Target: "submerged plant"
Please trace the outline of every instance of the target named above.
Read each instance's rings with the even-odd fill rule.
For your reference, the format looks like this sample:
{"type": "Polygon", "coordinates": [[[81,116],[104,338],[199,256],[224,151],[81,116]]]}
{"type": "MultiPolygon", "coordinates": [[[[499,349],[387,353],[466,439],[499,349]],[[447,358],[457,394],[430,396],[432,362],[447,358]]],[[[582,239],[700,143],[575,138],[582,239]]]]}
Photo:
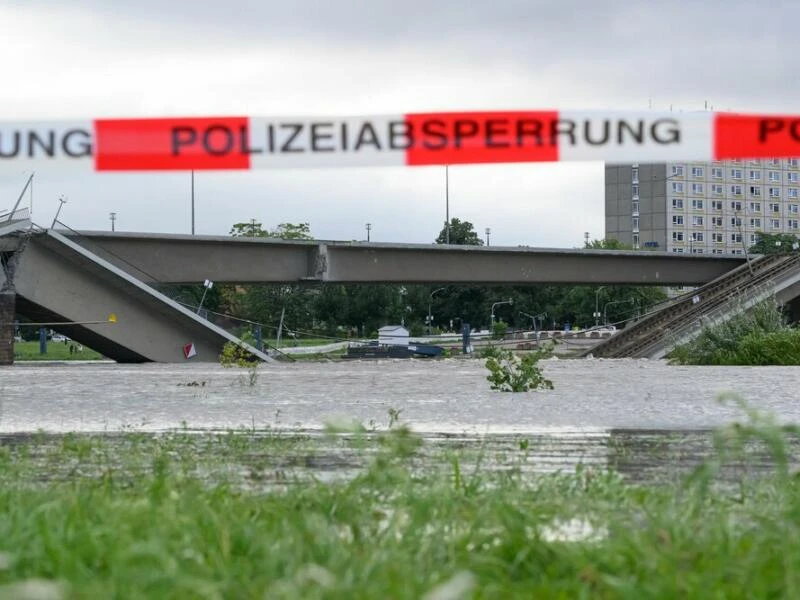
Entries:
{"type": "Polygon", "coordinates": [[[497,356],[491,356],[487,359],[485,364],[490,373],[487,379],[491,385],[491,390],[510,392],[525,392],[540,389],[553,389],[553,383],[544,376],[538,365],[538,361],[551,355],[552,347],[547,347],[519,356],[509,350],[499,350],[497,356]]]}
{"type": "Polygon", "coordinates": [[[223,350],[219,358],[220,364],[225,368],[231,368],[236,367],[248,369],[248,383],[250,387],[255,386],[258,376],[258,372],[259,360],[246,348],[244,341],[240,342],[228,342],[223,346],[223,350]]]}

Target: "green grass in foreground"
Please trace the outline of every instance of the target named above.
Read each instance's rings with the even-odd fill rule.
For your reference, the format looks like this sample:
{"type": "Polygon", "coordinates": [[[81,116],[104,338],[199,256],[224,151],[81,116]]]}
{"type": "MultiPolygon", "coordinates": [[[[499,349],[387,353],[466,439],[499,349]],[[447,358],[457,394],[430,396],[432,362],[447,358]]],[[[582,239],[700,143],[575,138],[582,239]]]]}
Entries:
{"type": "Polygon", "coordinates": [[[44,580],[66,598],[800,598],[800,492],[798,478],[789,472],[782,432],[775,426],[758,423],[726,432],[728,449],[753,436],[772,452],[777,468],[766,480],[720,486],[713,461],[680,486],[632,486],[608,471],[533,476],[516,467],[526,462],[524,444],[508,468],[494,471],[468,465],[473,458],[455,451],[439,451],[421,466],[419,441],[403,427],[370,439],[333,442],[361,457],[362,471],[350,480],[294,482],[281,473],[284,465],[315,461],[314,441],[277,435],[250,436],[243,433],[215,436],[178,433],[157,437],[129,433],[117,439],[70,436],[49,442],[44,438],[0,448],[0,598],[13,595],[22,581],[44,580]]]}
{"type": "MultiPolygon", "coordinates": [[[[47,342],[47,354],[40,354],[40,347],[38,341],[14,342],[14,354],[15,360],[99,360],[105,357],[93,350],[83,346],[83,350],[70,354],[69,347],[62,342],[47,342]]],[[[76,349],[79,345],[75,343],[76,349]]]]}

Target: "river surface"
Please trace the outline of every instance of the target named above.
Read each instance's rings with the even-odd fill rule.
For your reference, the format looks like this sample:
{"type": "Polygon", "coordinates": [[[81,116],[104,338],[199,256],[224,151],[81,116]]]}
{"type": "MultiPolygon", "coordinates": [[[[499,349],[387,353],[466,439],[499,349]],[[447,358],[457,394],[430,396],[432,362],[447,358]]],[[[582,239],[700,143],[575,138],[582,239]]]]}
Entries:
{"type": "Polygon", "coordinates": [[[693,465],[710,452],[710,429],[746,419],[740,407],[719,401],[722,394],[735,394],[752,408],[786,423],[800,423],[800,367],[682,367],[649,360],[548,360],[540,363],[556,389],[522,394],[491,392],[482,360],[441,360],[390,360],[286,363],[262,365],[252,386],[247,371],[203,363],[126,365],[107,363],[21,364],[0,368],[0,434],[46,431],[51,433],[137,431],[255,429],[316,431],[331,423],[359,423],[368,428],[387,428],[390,411],[399,411],[400,421],[434,442],[481,439],[483,443],[518,445],[521,439],[532,440],[544,471],[579,462],[608,463],[610,453],[628,458],[633,472],[685,462],[693,465]]]}

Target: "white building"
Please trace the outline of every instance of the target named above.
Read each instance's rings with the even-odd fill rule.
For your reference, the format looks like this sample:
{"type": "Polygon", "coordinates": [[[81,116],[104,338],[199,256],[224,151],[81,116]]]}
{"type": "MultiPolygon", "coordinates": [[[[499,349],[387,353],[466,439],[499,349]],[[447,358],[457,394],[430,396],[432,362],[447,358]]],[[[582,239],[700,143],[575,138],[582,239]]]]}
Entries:
{"type": "Polygon", "coordinates": [[[747,161],[681,162],[646,164],[607,165],[605,169],[605,237],[617,239],[640,249],[652,248],[682,253],[743,254],[746,248],[756,243],[758,232],[800,235],[800,169],[797,158],[747,161]]]}

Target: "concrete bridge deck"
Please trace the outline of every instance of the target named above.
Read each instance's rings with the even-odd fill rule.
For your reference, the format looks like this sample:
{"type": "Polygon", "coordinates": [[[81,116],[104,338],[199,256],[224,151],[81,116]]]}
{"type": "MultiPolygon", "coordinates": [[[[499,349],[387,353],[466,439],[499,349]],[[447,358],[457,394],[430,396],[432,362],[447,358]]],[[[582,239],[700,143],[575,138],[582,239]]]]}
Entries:
{"type": "Polygon", "coordinates": [[[219,283],[293,282],[366,283],[515,284],[622,284],[671,286],[704,284],[743,264],[745,259],[739,256],[689,255],[649,251],[626,251],[513,247],[452,246],[429,244],[397,244],[331,241],[296,241],[243,237],[85,231],[75,232],[62,231],[68,237],[142,281],[150,283],[197,283],[209,279],[219,283]]]}

